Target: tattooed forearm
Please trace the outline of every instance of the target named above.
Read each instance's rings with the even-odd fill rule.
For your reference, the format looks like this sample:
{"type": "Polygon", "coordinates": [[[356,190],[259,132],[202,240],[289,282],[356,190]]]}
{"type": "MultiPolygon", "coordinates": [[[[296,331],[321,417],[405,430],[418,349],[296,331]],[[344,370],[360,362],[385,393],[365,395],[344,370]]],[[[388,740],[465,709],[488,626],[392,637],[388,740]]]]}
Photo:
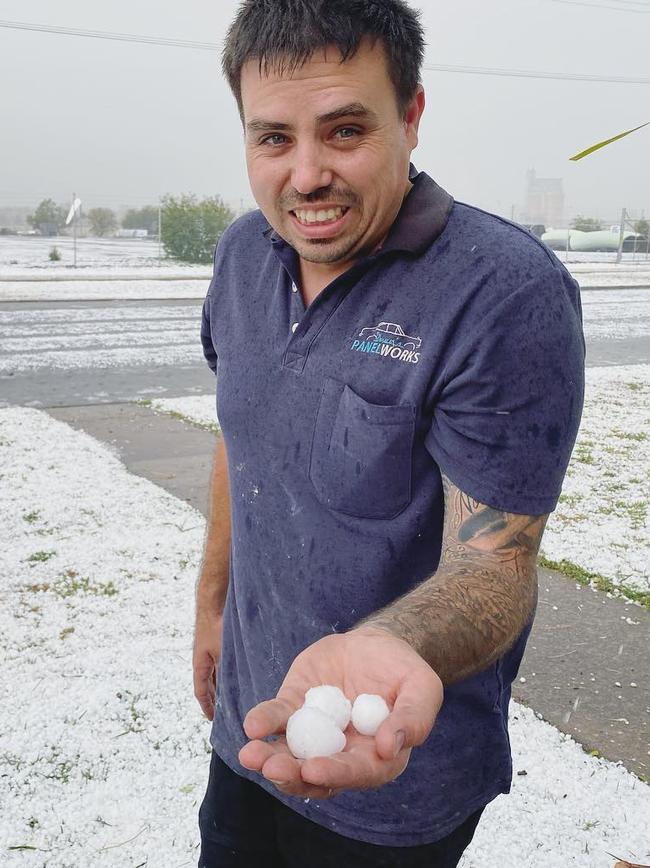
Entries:
{"type": "Polygon", "coordinates": [[[388,630],[408,642],[434,669],[445,684],[456,682],[486,668],[508,650],[531,616],[537,600],[536,557],[547,516],[526,516],[503,512],[482,504],[462,492],[443,476],[445,499],[445,517],[440,565],[435,574],[411,592],[363,621],[359,626],[388,630]]]}

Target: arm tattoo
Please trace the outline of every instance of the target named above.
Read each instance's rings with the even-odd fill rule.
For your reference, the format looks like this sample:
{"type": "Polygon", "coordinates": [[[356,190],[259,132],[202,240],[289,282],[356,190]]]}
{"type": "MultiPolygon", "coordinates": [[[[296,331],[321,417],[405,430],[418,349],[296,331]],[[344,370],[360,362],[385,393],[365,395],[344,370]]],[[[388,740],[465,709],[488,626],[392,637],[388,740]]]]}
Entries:
{"type": "Polygon", "coordinates": [[[536,557],[547,517],[512,514],[482,504],[461,491],[443,475],[445,515],[440,563],[436,573],[412,591],[363,621],[358,626],[371,627],[389,631],[408,642],[434,669],[445,684],[454,683],[487,668],[509,649],[532,615],[537,601],[536,557]]]}

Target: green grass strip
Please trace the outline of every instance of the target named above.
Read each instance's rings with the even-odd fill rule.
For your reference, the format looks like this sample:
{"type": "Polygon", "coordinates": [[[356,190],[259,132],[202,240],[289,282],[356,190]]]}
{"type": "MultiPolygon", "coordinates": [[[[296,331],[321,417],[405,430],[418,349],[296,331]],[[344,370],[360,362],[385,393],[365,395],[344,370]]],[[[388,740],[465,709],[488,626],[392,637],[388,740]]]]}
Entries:
{"type": "Polygon", "coordinates": [[[608,592],[619,597],[624,597],[638,603],[645,608],[650,611],[650,592],[644,592],[624,584],[615,584],[607,578],[597,573],[589,571],[568,560],[554,561],[542,555],[538,559],[539,566],[559,572],[583,586],[591,586],[601,591],[608,592]]]}

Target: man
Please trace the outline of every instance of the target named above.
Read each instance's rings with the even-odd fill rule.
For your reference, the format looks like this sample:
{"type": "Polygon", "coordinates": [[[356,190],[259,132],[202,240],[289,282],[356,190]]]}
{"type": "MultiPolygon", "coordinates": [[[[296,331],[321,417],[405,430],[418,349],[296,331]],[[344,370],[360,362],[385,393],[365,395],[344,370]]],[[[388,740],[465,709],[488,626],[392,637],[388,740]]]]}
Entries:
{"type": "Polygon", "coordinates": [[[219,242],[201,332],[207,360],[217,375],[218,414],[224,435],[216,450],[204,561],[198,583],[194,667],[196,697],[213,724],[211,777],[200,813],[201,866],[456,866],[487,803],[509,789],[512,771],[507,731],[509,692],[523,653],[536,605],[536,555],[547,515],[555,507],[579,422],[583,383],[583,347],[578,286],[554,256],[530,234],[510,223],[458,202],[410,163],[425,102],[419,74],[425,44],[416,12],[400,0],[244,0],[226,39],[223,64],[243,122],[249,179],[260,210],[235,221],[219,242]],[[289,715],[302,705],[307,688],[335,683],[353,700],[359,693],[381,693],[392,710],[374,738],[347,730],[347,749],[334,757],[298,761],[289,753],[283,733],[289,715]]]}

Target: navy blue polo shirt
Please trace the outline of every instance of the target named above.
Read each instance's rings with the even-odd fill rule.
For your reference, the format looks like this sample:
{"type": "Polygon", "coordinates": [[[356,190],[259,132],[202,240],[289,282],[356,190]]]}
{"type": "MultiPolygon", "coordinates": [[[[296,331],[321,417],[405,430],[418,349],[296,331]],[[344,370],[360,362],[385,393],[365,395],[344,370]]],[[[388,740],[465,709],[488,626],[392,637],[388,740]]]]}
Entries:
{"type": "Polygon", "coordinates": [[[347,792],[323,802],[286,796],[238,763],[238,752],[246,740],[241,724],[250,707],[275,695],[297,653],[326,634],[348,630],[433,574],[439,561],[443,516],[441,473],[480,502],[513,513],[542,514],[554,510],[578,428],[582,405],[584,353],[578,285],[552,253],[528,232],[511,223],[453,199],[424,173],[419,173],[383,247],[336,278],[306,310],[300,292],[297,254],[256,211],[237,220],[221,238],[203,313],[202,337],[206,359],[217,376],[217,410],[228,453],[232,519],[231,562],[211,745],[226,763],[308,818],[342,835],[381,845],[410,846],[437,841],[498,794],[509,791],[512,771],[507,726],[508,701],[529,631],[527,626],[509,653],[482,672],[446,689],[443,708],[426,743],[413,751],[406,771],[395,781],[371,792],[347,792]]]}

